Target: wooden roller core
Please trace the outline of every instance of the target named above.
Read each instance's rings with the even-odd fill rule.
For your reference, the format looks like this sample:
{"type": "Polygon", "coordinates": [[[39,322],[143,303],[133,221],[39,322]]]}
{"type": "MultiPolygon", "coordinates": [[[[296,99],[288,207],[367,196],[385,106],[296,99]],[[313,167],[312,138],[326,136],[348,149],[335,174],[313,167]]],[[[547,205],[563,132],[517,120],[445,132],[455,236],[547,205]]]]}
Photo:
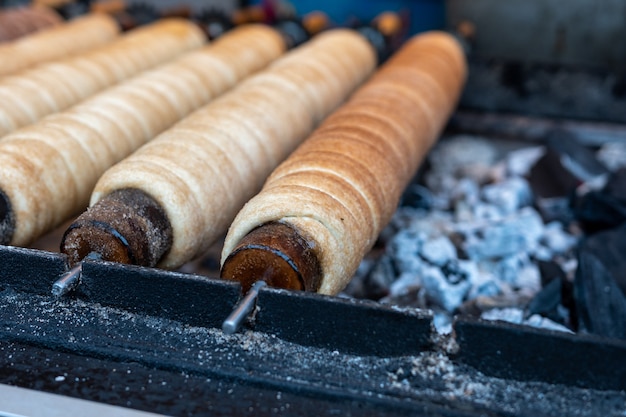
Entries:
{"type": "Polygon", "coordinates": [[[204,33],[191,22],[183,19],[166,19],[156,23],[133,30],[111,42],[94,50],[68,58],[43,64],[0,79],[0,137],[18,128],[35,122],[46,115],[64,110],[97,92],[150,68],[174,58],[184,52],[200,47],[205,41],[204,33]]]}
{"type": "MultiPolygon", "coordinates": [[[[99,180],[92,195],[90,211],[104,213],[94,219],[88,212],[84,215],[90,220],[109,225],[130,244],[131,240],[151,241],[121,231],[114,226],[118,221],[106,214],[113,212],[98,206],[111,205],[127,205],[122,201],[111,203],[112,194],[121,189],[139,190],[156,201],[166,214],[171,230],[172,240],[171,247],[150,249],[152,259],[161,258],[156,262],[148,262],[141,265],[174,268],[204,253],[216,239],[223,235],[234,216],[247,200],[260,190],[264,180],[279,163],[288,156],[325,116],[334,110],[373,70],[376,64],[374,51],[365,38],[351,30],[331,30],[317,36],[273,63],[264,71],[247,79],[230,92],[185,119],[106,172],[99,180]]],[[[67,234],[61,249],[75,262],[90,251],[104,258],[110,251],[105,240],[98,238],[99,243],[84,243],[90,237],[67,234]]],[[[290,254],[303,250],[307,245],[300,239],[293,239],[270,256],[277,268],[282,268],[280,251],[290,254]]],[[[315,267],[303,262],[281,284],[295,287],[306,284],[297,274],[310,276],[315,267]]],[[[116,258],[109,259],[134,263],[130,258],[116,258]]],[[[266,238],[273,245],[270,233],[266,238]]],[[[142,216],[138,213],[123,216],[142,216]]],[[[112,235],[109,242],[118,238],[112,235]]]]}
{"type": "Polygon", "coordinates": [[[5,76],[47,61],[63,58],[101,46],[113,40],[119,32],[120,28],[111,16],[104,14],[89,14],[60,25],[52,27],[7,43],[0,44],[0,76],[5,76]]]}
{"type": "Polygon", "coordinates": [[[238,276],[244,292],[248,291],[257,280],[263,280],[270,286],[287,289],[315,291],[319,286],[322,272],[314,246],[289,225],[284,223],[271,222],[253,230],[243,238],[231,254],[231,261],[225,264],[222,274],[226,276],[238,276]]]}
{"type": "Polygon", "coordinates": [[[292,282],[287,278],[273,276],[278,273],[290,277],[299,271],[293,266],[314,254],[322,275],[301,276],[306,289],[326,294],[337,294],[347,285],[365,254],[370,250],[383,227],[389,222],[404,189],[414,175],[421,161],[440,133],[459,97],[466,75],[466,63],[461,47],[453,37],[442,32],[429,32],[412,38],[343,106],[329,117],[294,153],[271,174],[260,193],[248,202],[235,218],[228,232],[222,254],[221,277],[246,283],[257,280],[266,280],[270,283],[292,282]],[[288,253],[274,243],[283,239],[309,242],[304,253],[288,253]],[[282,253],[283,264],[292,266],[293,270],[273,267],[272,260],[275,252],[282,253]],[[256,237],[265,235],[266,229],[275,231],[272,245],[256,237]],[[274,230],[276,222],[288,226],[279,231],[274,230]]]}
{"type": "Polygon", "coordinates": [[[285,51],[285,45],[281,35],[272,28],[262,25],[248,25],[232,30],[213,43],[104,91],[66,111],[48,116],[37,123],[6,135],[0,142],[0,188],[10,203],[10,212],[0,216],[0,220],[11,215],[13,227],[6,227],[0,235],[0,241],[18,246],[27,245],[34,239],[87,207],[90,195],[99,177],[111,166],[124,158],[175,123],[232,87],[248,75],[265,67],[285,51]]]}

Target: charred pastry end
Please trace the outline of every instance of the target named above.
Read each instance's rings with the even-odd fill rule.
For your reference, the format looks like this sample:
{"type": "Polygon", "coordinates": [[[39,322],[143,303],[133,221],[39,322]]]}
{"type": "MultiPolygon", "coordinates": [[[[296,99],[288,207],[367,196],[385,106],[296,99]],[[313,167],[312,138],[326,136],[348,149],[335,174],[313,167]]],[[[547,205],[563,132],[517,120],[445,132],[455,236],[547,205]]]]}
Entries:
{"type": "Polygon", "coordinates": [[[322,270],[315,250],[303,236],[293,227],[287,224],[278,222],[271,222],[260,226],[253,230],[244,237],[226,259],[221,270],[221,278],[240,282],[245,294],[255,282],[262,280],[272,287],[316,292],[321,284],[322,270]]]}
{"type": "Polygon", "coordinates": [[[68,263],[72,266],[91,255],[103,260],[149,267],[155,266],[172,245],[172,228],[164,210],[154,199],[139,189],[121,189],[111,193],[81,215],[66,231],[61,242],[61,251],[68,256],[68,263]]]}
{"type": "Polygon", "coordinates": [[[0,189],[0,244],[5,245],[9,244],[12,238],[15,231],[15,218],[11,203],[9,197],[0,189]]]}

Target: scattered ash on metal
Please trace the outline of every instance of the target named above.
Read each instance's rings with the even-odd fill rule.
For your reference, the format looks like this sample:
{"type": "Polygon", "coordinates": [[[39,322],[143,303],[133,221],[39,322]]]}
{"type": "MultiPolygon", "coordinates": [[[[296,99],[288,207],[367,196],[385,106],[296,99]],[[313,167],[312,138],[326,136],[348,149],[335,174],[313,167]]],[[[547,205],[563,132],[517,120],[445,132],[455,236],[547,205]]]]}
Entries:
{"type": "Polygon", "coordinates": [[[626,393],[577,388],[538,382],[524,382],[489,377],[454,361],[454,341],[447,336],[436,335],[433,349],[413,356],[387,357],[359,356],[289,343],[270,335],[249,330],[229,336],[216,329],[187,326],[174,321],[134,314],[77,300],[62,300],[7,291],[0,293],[0,319],[2,331],[12,330],[14,342],[1,342],[0,382],[95,400],[106,400],[111,403],[141,409],[168,410],[175,415],[204,415],[219,405],[221,412],[241,411],[241,407],[258,407],[260,399],[280,415],[313,415],[310,408],[303,409],[303,398],[328,398],[332,405],[327,412],[312,410],[320,415],[330,414],[338,409],[350,415],[371,415],[349,408],[361,403],[398,410],[399,415],[409,415],[403,406],[424,404],[424,410],[443,408],[462,414],[469,411],[491,415],[598,416],[622,416],[626,410],[626,393]],[[29,353],[38,365],[34,368],[25,368],[23,344],[18,344],[20,338],[40,347],[29,353]],[[254,392],[261,397],[248,398],[254,392]]]}

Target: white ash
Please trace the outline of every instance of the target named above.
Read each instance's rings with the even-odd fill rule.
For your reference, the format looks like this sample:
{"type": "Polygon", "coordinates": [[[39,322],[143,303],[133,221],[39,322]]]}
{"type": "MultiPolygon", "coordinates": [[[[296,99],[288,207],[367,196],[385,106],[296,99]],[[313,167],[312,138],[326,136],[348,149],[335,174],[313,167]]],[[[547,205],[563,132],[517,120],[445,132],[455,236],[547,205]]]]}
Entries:
{"type": "Polygon", "coordinates": [[[495,308],[482,313],[481,318],[485,320],[510,322],[516,324],[524,324],[545,329],[570,333],[574,333],[571,330],[562,325],[551,320],[536,314],[526,317],[524,310],[517,308],[503,308],[501,309],[495,308]]]}
{"type": "Polygon", "coordinates": [[[506,162],[507,172],[510,176],[517,177],[522,177],[529,173],[533,165],[544,155],[546,150],[544,146],[537,146],[533,147],[527,147],[510,152],[506,157],[506,162]]]}
{"type": "Polygon", "coordinates": [[[598,160],[610,170],[613,171],[617,171],[618,169],[626,167],[626,143],[621,141],[619,142],[610,142],[603,145],[598,151],[596,155],[598,160]]]}
{"type": "MultiPolygon", "coordinates": [[[[537,260],[553,260],[562,265],[570,267],[578,237],[558,222],[544,223],[540,214],[532,207],[533,199],[531,188],[524,176],[546,150],[541,146],[522,148],[504,155],[492,141],[462,134],[443,141],[429,154],[430,169],[424,178],[427,190],[421,185],[409,190],[411,196],[403,201],[379,239],[384,247],[384,253],[371,264],[371,258],[363,263],[367,266],[354,278],[363,284],[353,283],[345,290],[347,295],[376,299],[387,304],[433,309],[436,329],[441,333],[450,332],[452,316],[473,300],[481,299],[480,308],[497,308],[504,299],[508,306],[523,311],[528,301],[542,288],[537,260]],[[416,200],[417,206],[406,206],[416,200]],[[367,288],[373,289],[373,293],[367,294],[367,288]],[[483,301],[492,298],[493,303],[483,301]]],[[[519,321],[529,325],[546,326],[544,322],[535,319],[519,321]]]]}

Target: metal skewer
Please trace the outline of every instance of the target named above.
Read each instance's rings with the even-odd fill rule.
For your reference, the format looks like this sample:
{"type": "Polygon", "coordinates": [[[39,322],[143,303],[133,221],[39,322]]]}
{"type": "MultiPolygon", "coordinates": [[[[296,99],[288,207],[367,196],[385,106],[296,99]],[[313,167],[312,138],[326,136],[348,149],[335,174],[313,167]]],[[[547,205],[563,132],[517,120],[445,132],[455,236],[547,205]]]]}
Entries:
{"type": "Polygon", "coordinates": [[[82,272],[82,263],[80,263],[75,266],[69,271],[62,275],[52,286],[52,294],[57,297],[60,297],[75,289],[78,286],[82,272]]]}
{"type": "Polygon", "coordinates": [[[265,281],[256,281],[246,295],[225,320],[222,325],[223,332],[227,334],[234,334],[238,330],[245,319],[247,318],[254,308],[257,298],[259,294],[259,290],[267,285],[265,281]]]}

